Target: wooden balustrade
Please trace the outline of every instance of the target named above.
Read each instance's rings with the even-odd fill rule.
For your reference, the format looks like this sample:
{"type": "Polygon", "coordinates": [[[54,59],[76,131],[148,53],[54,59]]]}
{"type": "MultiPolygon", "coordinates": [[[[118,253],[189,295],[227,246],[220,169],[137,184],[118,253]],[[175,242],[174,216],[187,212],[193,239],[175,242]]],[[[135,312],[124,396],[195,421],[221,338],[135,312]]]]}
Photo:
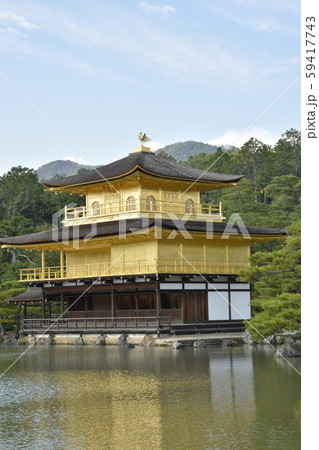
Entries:
{"type": "Polygon", "coordinates": [[[102,204],[96,206],[82,206],[74,208],[69,208],[65,207],[65,214],[64,221],[66,222],[76,220],[76,221],[101,217],[107,219],[109,216],[112,221],[118,219],[122,216],[139,213],[148,214],[158,213],[167,214],[174,214],[178,216],[182,216],[186,213],[199,216],[204,215],[205,217],[214,216],[219,219],[222,218],[222,207],[221,202],[217,205],[197,203],[193,203],[190,205],[186,205],[184,201],[172,201],[156,200],[155,202],[151,202],[146,199],[135,199],[135,201],[128,203],[127,201],[102,204]]]}
{"type": "Polygon", "coordinates": [[[238,274],[239,270],[243,269],[248,267],[248,263],[217,263],[206,262],[202,260],[192,260],[188,262],[183,260],[153,260],[149,261],[127,261],[114,264],[90,264],[64,267],[61,271],[61,267],[54,267],[36,268],[20,269],[20,281],[52,280],[63,279],[90,278],[109,276],[115,276],[148,274],[161,273],[190,274],[202,273],[207,274],[217,273],[222,274],[238,274]]]}
{"type": "Polygon", "coordinates": [[[158,330],[171,327],[171,317],[167,316],[163,317],[151,317],[147,316],[143,317],[125,317],[86,317],[70,318],[48,319],[24,319],[22,324],[23,328],[23,331],[40,331],[44,332],[63,331],[75,331],[96,330],[119,329],[143,329],[158,330]]]}

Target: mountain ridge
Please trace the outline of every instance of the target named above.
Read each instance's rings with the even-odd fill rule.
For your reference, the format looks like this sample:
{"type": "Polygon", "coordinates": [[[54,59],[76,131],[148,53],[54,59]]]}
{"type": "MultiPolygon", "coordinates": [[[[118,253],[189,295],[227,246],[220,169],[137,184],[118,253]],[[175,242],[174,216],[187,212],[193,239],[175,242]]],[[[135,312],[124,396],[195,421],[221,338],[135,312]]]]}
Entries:
{"type": "Polygon", "coordinates": [[[223,146],[211,145],[206,143],[195,141],[186,141],[184,142],[179,142],[172,144],[166,146],[155,151],[156,154],[163,152],[170,156],[174,157],[177,161],[181,161],[183,162],[187,161],[190,156],[194,156],[200,154],[200,153],[213,154],[220,148],[225,148],[229,146],[223,146]]]}
{"type": "Polygon", "coordinates": [[[85,165],[74,162],[70,160],[55,160],[41,166],[36,170],[39,180],[48,180],[53,178],[58,175],[59,176],[65,176],[65,177],[77,174],[80,169],[84,169],[91,170],[93,166],[85,165]]]}

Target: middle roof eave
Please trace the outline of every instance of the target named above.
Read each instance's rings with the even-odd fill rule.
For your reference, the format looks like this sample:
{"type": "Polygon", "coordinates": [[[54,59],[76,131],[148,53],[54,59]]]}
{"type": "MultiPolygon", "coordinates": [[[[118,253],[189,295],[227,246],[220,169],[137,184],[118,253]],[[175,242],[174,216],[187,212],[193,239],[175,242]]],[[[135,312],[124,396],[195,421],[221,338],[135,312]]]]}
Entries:
{"type": "MultiPolygon", "coordinates": [[[[169,230],[186,230],[190,232],[211,233],[222,234],[227,231],[227,223],[210,222],[212,223],[193,221],[164,220],[156,219],[134,218],[123,221],[114,221],[95,224],[93,230],[91,224],[74,227],[65,227],[55,230],[51,230],[25,235],[8,238],[0,238],[0,244],[7,246],[12,246],[46,244],[74,240],[83,239],[89,236],[90,239],[108,236],[114,236],[126,233],[132,233],[150,228],[156,226],[169,230]]],[[[228,232],[229,236],[234,236],[242,234],[249,234],[253,236],[262,236],[271,238],[278,238],[286,236],[286,231],[282,229],[253,227],[247,226],[245,233],[238,226],[234,225],[228,232]]]]}

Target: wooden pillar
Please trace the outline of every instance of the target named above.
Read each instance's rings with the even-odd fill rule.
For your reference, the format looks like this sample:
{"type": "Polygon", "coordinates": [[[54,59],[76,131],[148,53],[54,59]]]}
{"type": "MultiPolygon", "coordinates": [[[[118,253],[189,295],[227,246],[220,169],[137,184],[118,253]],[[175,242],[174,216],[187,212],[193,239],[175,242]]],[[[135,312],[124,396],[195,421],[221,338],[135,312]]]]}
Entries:
{"type": "Polygon", "coordinates": [[[45,298],[46,297],[42,296],[41,304],[42,310],[41,316],[43,320],[45,317],[45,298]]]}
{"type": "Polygon", "coordinates": [[[113,286],[112,284],[111,291],[111,315],[112,321],[113,321],[115,313],[114,302],[114,291],[113,286]]]}
{"type": "Polygon", "coordinates": [[[18,313],[16,317],[16,333],[19,333],[21,325],[21,302],[19,302],[18,305],[18,313]]]}
{"type": "Polygon", "coordinates": [[[84,305],[85,313],[85,317],[87,317],[88,303],[88,299],[86,295],[84,298],[84,305]]]}
{"type": "Polygon", "coordinates": [[[182,320],[185,324],[186,320],[186,292],[184,288],[182,292],[181,311],[182,320]]]}
{"type": "Polygon", "coordinates": [[[62,316],[64,312],[64,296],[63,292],[61,292],[60,297],[60,312],[62,316]]]}
{"type": "Polygon", "coordinates": [[[25,301],[23,304],[23,319],[26,319],[27,315],[27,305],[25,301]]]}
{"type": "Polygon", "coordinates": [[[41,265],[42,273],[42,279],[45,279],[45,250],[41,250],[41,257],[42,267],[41,265]]]}
{"type": "Polygon", "coordinates": [[[160,313],[161,305],[160,298],[159,283],[158,286],[156,290],[155,289],[156,299],[156,307],[157,325],[157,335],[159,338],[160,334],[160,313]]]}
{"type": "Polygon", "coordinates": [[[161,304],[160,299],[160,292],[158,288],[155,290],[156,298],[156,314],[158,318],[160,315],[161,304]]]}
{"type": "Polygon", "coordinates": [[[135,305],[136,317],[140,316],[139,315],[138,300],[138,294],[139,293],[135,292],[134,292],[133,296],[134,294],[135,305]]]}

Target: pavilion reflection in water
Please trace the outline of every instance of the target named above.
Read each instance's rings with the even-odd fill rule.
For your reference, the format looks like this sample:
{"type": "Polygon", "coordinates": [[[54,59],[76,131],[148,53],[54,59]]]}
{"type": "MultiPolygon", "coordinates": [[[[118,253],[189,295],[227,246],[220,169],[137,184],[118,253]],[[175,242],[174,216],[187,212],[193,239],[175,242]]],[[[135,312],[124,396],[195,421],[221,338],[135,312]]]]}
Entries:
{"type": "Polygon", "coordinates": [[[182,353],[174,352],[169,349],[155,349],[150,351],[124,352],[114,360],[109,360],[110,370],[100,371],[80,371],[75,374],[71,371],[61,372],[60,382],[64,390],[63,401],[61,405],[65,419],[63,423],[61,437],[65,444],[70,443],[78,448],[141,449],[170,449],[174,441],[174,448],[217,448],[225,448],[225,436],[249,447],[250,435],[255,419],[255,396],[252,357],[245,354],[240,350],[237,356],[217,358],[216,355],[201,351],[191,358],[186,358],[182,353]],[[121,371],[115,368],[118,362],[122,366],[121,371]]]}

